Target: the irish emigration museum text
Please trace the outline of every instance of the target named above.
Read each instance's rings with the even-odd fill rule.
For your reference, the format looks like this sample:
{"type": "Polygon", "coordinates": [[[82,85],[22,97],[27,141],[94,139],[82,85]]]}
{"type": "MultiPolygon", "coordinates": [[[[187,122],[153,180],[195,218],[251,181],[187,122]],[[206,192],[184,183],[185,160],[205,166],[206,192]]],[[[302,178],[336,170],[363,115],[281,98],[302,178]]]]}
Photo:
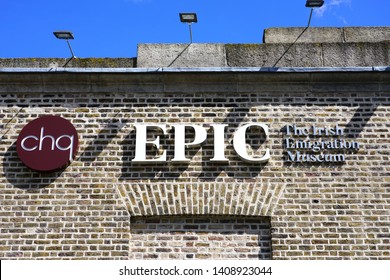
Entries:
{"type": "Polygon", "coordinates": [[[333,33],[341,32],[343,40],[322,36],[322,29],[312,28],[302,42],[295,43],[275,67],[271,67],[294,40],[289,40],[285,29],[270,29],[265,32],[264,44],[139,44],[137,58],[119,59],[0,59],[1,174],[0,185],[0,259],[120,259],[124,260],[179,259],[390,259],[390,126],[390,62],[389,28],[378,28],[349,28],[331,29],[333,33]]]}
{"type": "Polygon", "coordinates": [[[294,125],[287,125],[286,130],[285,147],[287,151],[287,156],[286,160],[290,162],[316,162],[320,163],[325,162],[344,162],[346,158],[345,155],[345,151],[357,151],[359,148],[359,143],[355,141],[340,139],[344,134],[344,129],[337,125],[333,128],[319,128],[314,125],[309,128],[298,128],[294,125]],[[302,137],[308,137],[302,141],[302,137]],[[323,140],[324,136],[328,140],[323,140]],[[300,137],[296,139],[292,137],[300,137]]]}

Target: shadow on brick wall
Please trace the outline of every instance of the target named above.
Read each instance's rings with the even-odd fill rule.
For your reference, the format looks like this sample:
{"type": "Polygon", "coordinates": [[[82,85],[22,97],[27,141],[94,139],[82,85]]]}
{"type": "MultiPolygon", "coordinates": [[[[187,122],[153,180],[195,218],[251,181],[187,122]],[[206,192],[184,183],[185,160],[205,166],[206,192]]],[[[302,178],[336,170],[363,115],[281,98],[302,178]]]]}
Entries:
{"type": "Polygon", "coordinates": [[[110,122],[106,123],[102,129],[100,130],[98,134],[93,136],[93,139],[89,143],[80,156],[78,157],[81,162],[90,163],[96,160],[96,159],[101,153],[107,149],[107,147],[111,142],[117,135],[121,128],[126,124],[127,120],[123,120],[120,122],[115,116],[110,122]]]}
{"type": "Polygon", "coordinates": [[[376,109],[377,111],[378,104],[364,103],[366,104],[360,104],[360,105],[355,112],[354,115],[346,126],[345,125],[346,138],[353,139],[354,139],[358,138],[366,126],[370,119],[375,113],[376,109]]]}
{"type": "Polygon", "coordinates": [[[53,172],[47,173],[35,172],[28,168],[22,163],[17,154],[16,147],[16,141],[8,149],[4,155],[3,160],[3,170],[5,177],[8,181],[12,185],[17,188],[24,189],[37,189],[46,187],[53,183],[56,179],[60,177],[64,170],[53,172]]]}

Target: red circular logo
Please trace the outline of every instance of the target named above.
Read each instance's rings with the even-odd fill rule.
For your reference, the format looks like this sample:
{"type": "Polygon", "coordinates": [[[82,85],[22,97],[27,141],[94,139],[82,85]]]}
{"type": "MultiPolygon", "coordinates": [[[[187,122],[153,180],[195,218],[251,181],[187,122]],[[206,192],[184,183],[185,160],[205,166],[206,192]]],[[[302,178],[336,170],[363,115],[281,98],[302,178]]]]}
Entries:
{"type": "Polygon", "coordinates": [[[37,171],[54,171],[65,167],[74,159],[77,152],[78,144],[78,135],[74,126],[66,119],[56,116],[49,115],[38,118],[32,121],[25,126],[20,133],[17,140],[17,153],[22,162],[28,167],[37,171]]]}

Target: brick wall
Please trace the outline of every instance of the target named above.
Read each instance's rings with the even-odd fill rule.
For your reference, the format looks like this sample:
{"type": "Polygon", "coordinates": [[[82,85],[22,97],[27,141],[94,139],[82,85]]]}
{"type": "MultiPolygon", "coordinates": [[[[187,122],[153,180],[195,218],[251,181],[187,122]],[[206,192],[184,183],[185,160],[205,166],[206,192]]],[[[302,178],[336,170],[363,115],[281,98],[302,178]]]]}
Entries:
{"type": "Polygon", "coordinates": [[[271,259],[271,245],[270,222],[268,218],[255,218],[211,217],[207,216],[199,217],[188,216],[184,217],[135,217],[131,219],[130,259],[271,259]]]}
{"type": "MultiPolygon", "coordinates": [[[[220,236],[235,238],[243,235],[233,226],[249,218],[270,220],[273,259],[390,259],[389,128],[389,72],[366,72],[282,73],[4,73],[0,73],[1,161],[0,196],[1,218],[0,255],[1,259],[62,258],[82,259],[104,258],[117,259],[138,258],[144,248],[134,243],[144,236],[143,228],[148,236],[172,235],[158,226],[179,223],[191,217],[195,225],[203,224],[198,219],[209,219],[207,237],[216,234],[212,227],[223,224],[219,219],[229,219],[232,232],[220,236]],[[44,114],[55,114],[70,120],[77,129],[80,139],[79,152],[74,162],[63,171],[47,174],[36,173],[23,166],[16,154],[15,142],[19,132],[28,122],[44,114]],[[339,125],[345,129],[345,138],[359,141],[360,149],[347,154],[345,163],[311,164],[291,164],[284,160],[283,138],[287,124],[327,126],[339,125]],[[162,142],[169,156],[166,164],[133,164],[136,123],[167,123],[168,131],[162,142]],[[172,124],[191,123],[206,126],[209,140],[200,147],[189,149],[188,154],[192,160],[187,164],[174,164],[169,161],[172,157],[172,124]],[[248,151],[263,151],[267,146],[271,151],[271,160],[264,164],[246,163],[237,156],[232,147],[232,135],[238,126],[250,122],[266,123],[270,129],[269,138],[256,141],[258,131],[250,131],[248,135],[248,151]],[[228,163],[213,164],[209,162],[213,147],[211,123],[229,124],[225,138],[228,163]],[[152,233],[148,217],[157,218],[156,234],[152,233]]],[[[259,240],[263,234],[248,231],[243,237],[259,240]]],[[[182,251],[175,252],[172,245],[171,258],[184,258],[182,251]]],[[[212,242],[207,242],[207,257],[215,248],[212,242]]],[[[258,254],[262,250],[256,245],[256,256],[267,258],[269,254],[258,254]]],[[[193,252],[193,258],[200,257],[203,253],[193,252]]],[[[195,230],[186,232],[182,234],[197,235],[195,230]]],[[[162,251],[158,258],[167,258],[162,251]]],[[[236,258],[244,257],[235,253],[236,258]]]]}

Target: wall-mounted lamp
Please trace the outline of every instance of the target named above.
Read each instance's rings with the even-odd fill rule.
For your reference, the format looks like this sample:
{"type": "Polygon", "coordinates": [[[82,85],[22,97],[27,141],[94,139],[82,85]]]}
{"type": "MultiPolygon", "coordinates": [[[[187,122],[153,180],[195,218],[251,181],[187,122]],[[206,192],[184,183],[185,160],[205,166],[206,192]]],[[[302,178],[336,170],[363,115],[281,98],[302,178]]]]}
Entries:
{"type": "Polygon", "coordinates": [[[70,43],[69,40],[73,40],[74,38],[74,36],[72,32],[68,31],[56,31],[52,33],[54,34],[56,38],[66,40],[67,43],[72,56],[71,57],[65,64],[63,67],[65,67],[73,58],[77,58],[76,57],[74,54],[70,43]]]}
{"type": "Polygon", "coordinates": [[[307,27],[311,26],[310,25],[311,20],[314,8],[319,8],[323,6],[324,2],[324,0],[307,0],[305,7],[306,5],[306,7],[311,8],[311,10],[307,27]]]}
{"type": "Polygon", "coordinates": [[[60,39],[64,39],[68,40],[70,39],[74,39],[73,33],[69,31],[56,31],[52,33],[56,36],[56,38],[60,39]]]}
{"type": "Polygon", "coordinates": [[[306,5],[306,7],[313,8],[318,7],[322,7],[324,3],[324,0],[307,0],[306,5]]]}
{"type": "Polygon", "coordinates": [[[179,14],[181,22],[186,23],[197,23],[197,14],[195,13],[181,13],[179,14]]]}
{"type": "Polygon", "coordinates": [[[197,23],[197,14],[195,13],[181,13],[179,14],[180,18],[180,20],[182,23],[186,23],[189,25],[190,39],[191,44],[192,42],[192,26],[191,28],[192,23],[197,23]]]}

